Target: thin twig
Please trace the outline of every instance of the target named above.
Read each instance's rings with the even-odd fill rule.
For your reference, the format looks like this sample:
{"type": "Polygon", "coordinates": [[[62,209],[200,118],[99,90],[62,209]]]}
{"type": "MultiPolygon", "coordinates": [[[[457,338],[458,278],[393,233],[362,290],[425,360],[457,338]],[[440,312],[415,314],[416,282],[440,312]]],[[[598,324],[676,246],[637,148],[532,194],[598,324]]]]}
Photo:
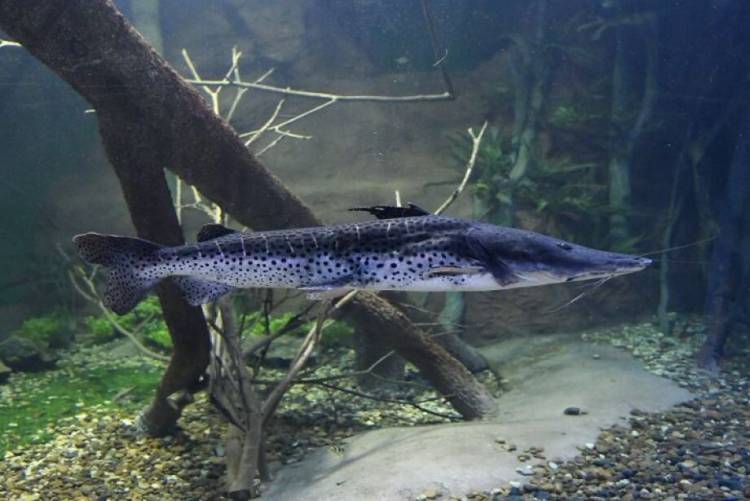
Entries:
{"type": "Polygon", "coordinates": [[[264,424],[275,411],[282,397],[292,384],[299,371],[301,370],[315,347],[321,336],[323,330],[327,325],[325,320],[351,301],[356,296],[356,289],[346,294],[331,306],[331,301],[326,301],[321,309],[315,324],[305,338],[287,374],[282,380],[271,392],[263,404],[261,413],[264,424]]]}
{"type": "Polygon", "coordinates": [[[307,321],[306,317],[309,312],[315,305],[315,303],[310,303],[300,312],[288,320],[284,326],[275,333],[255,343],[243,352],[243,357],[245,359],[257,351],[263,348],[279,337],[299,327],[307,321]]]}
{"type": "Polygon", "coordinates": [[[434,213],[434,214],[438,215],[444,212],[458,197],[464,190],[472,174],[483,137],[489,122],[485,121],[480,130],[476,135],[471,127],[468,129],[468,133],[472,141],[472,148],[471,153],[466,165],[464,176],[462,180],[453,192],[448,198],[434,213]]]}
{"type": "Polygon", "coordinates": [[[135,334],[121,325],[110,311],[104,305],[92,280],[84,275],[79,274],[80,279],[85,283],[90,292],[86,293],[81,287],[72,271],[68,271],[68,275],[71,282],[76,291],[83,297],[97,306],[112,326],[119,332],[128,338],[136,347],[139,351],[150,358],[164,362],[169,362],[169,358],[154,352],[150,350],[138,340],[135,334]]]}
{"type": "MultiPolygon", "coordinates": [[[[227,78],[233,74],[236,79],[240,79],[239,70],[239,61],[242,55],[241,51],[238,51],[236,45],[232,49],[232,64],[227,74],[227,78]]],[[[233,101],[225,118],[227,122],[231,122],[238,105],[245,93],[249,89],[238,88],[233,101]]]]}
{"type": "Polygon", "coordinates": [[[255,153],[256,158],[261,156],[266,152],[277,145],[285,136],[286,135],[278,135],[273,141],[255,153]]]}
{"type": "Polygon", "coordinates": [[[315,325],[310,330],[303,342],[288,372],[282,380],[271,392],[262,405],[262,409],[263,423],[265,424],[276,409],[283,396],[292,384],[294,379],[312,353],[320,336],[324,321],[329,309],[330,302],[322,308],[315,325]]]}
{"type": "Polygon", "coordinates": [[[422,11],[430,36],[433,53],[435,60],[433,67],[439,67],[444,83],[449,94],[454,98],[454,90],[452,82],[444,65],[442,65],[448,54],[448,50],[443,48],[438,36],[431,10],[430,0],[421,0],[422,11]]]}
{"type": "Polygon", "coordinates": [[[254,142],[265,132],[269,129],[278,116],[282,108],[285,101],[283,98],[278,103],[274,111],[267,121],[262,125],[260,129],[248,133],[240,134],[240,138],[250,136],[250,138],[245,142],[245,146],[248,147],[254,142]]]}
{"type": "Polygon", "coordinates": [[[327,376],[316,378],[301,378],[296,380],[293,384],[312,384],[329,381],[343,379],[348,379],[369,374],[387,359],[395,354],[395,351],[391,350],[374,362],[367,368],[362,370],[327,376]]]}
{"type": "Polygon", "coordinates": [[[341,387],[323,382],[319,382],[318,385],[331,389],[363,398],[384,402],[411,406],[425,413],[453,421],[461,420],[461,416],[447,414],[425,408],[419,404],[405,400],[383,397],[364,393],[359,391],[341,387]]]}
{"type": "Polygon", "coordinates": [[[337,94],[326,92],[307,91],[288,87],[279,87],[260,83],[226,79],[220,80],[205,80],[198,78],[194,78],[185,80],[189,83],[202,86],[223,87],[235,86],[233,87],[250,88],[267,92],[300,97],[338,101],[383,102],[409,102],[442,101],[453,99],[453,95],[449,92],[445,92],[434,94],[422,94],[397,96],[379,95],[359,95],[337,94]]]}

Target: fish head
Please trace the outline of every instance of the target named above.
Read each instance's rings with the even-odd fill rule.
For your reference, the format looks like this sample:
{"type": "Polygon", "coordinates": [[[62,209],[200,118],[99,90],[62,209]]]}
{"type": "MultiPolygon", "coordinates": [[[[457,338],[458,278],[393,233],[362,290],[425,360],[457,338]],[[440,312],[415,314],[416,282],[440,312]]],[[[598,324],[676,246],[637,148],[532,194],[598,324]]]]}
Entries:
{"type": "Polygon", "coordinates": [[[487,225],[479,229],[470,237],[477,241],[484,256],[482,260],[491,262],[490,269],[501,284],[510,287],[521,287],[597,279],[605,279],[620,275],[641,271],[651,264],[652,260],[643,257],[594,249],[549,236],[529,231],[487,225]]]}

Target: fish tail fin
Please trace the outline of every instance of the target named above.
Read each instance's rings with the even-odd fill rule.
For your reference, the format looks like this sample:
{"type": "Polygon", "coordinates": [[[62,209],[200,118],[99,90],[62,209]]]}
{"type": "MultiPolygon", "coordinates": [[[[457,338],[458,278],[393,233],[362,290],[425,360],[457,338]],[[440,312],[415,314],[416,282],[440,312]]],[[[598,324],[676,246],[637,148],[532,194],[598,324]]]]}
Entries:
{"type": "Polygon", "coordinates": [[[109,273],[103,299],[104,305],[116,313],[122,315],[133,309],[164,276],[146,265],[158,262],[158,251],[163,247],[155,243],[142,239],[94,233],[87,233],[74,236],[73,243],[80,258],[90,264],[96,264],[105,267],[109,273]]]}

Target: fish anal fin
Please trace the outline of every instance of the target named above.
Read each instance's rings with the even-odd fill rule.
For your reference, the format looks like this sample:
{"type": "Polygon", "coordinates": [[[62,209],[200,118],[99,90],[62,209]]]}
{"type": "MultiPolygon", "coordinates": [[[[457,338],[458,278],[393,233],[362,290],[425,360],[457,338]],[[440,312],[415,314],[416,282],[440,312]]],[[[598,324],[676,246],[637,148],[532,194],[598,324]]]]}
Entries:
{"type": "Polygon", "coordinates": [[[477,266],[454,267],[446,266],[435,267],[428,270],[423,273],[423,278],[427,279],[431,278],[467,275],[473,275],[480,274],[487,271],[483,267],[477,266]]]}
{"type": "Polygon", "coordinates": [[[198,242],[203,242],[239,232],[238,231],[226,227],[220,224],[211,223],[203,226],[199,231],[196,238],[198,242]]]}
{"type": "Polygon", "coordinates": [[[174,282],[181,290],[184,298],[190,305],[195,306],[201,305],[213,301],[226,294],[232,291],[235,287],[217,282],[184,276],[173,277],[174,282]]]}
{"type": "Polygon", "coordinates": [[[359,211],[368,212],[373,215],[378,219],[390,219],[408,217],[427,216],[432,214],[412,203],[408,203],[407,207],[402,207],[381,205],[368,207],[349,208],[350,211],[359,211]]]}

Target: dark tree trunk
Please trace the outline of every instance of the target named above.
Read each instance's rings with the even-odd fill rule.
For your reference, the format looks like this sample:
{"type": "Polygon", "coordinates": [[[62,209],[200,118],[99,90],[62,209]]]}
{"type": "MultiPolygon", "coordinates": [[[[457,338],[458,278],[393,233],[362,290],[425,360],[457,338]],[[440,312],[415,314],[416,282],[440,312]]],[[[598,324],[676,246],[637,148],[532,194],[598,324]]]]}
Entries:
{"type": "Polygon", "coordinates": [[[715,369],[724,352],[725,344],[736,323],[736,313],[743,294],[740,285],[743,274],[742,265],[742,241],[744,233],[744,213],[750,188],[750,111],[746,110],[739,130],[738,139],[728,177],[719,216],[720,233],[712,252],[706,303],[706,322],[708,337],[699,354],[699,363],[705,367],[715,369]]]}
{"type": "MultiPolygon", "coordinates": [[[[133,148],[133,152],[125,158],[134,177],[141,168],[138,153],[145,152],[149,161],[167,167],[218,205],[240,223],[257,230],[315,225],[320,224],[307,206],[285,188],[246,148],[235,132],[209,109],[196,90],[186,83],[142,38],[116,9],[110,0],[0,0],[0,27],[70,84],[93,105],[102,120],[101,131],[106,140],[133,148]],[[117,139],[117,135],[132,134],[137,127],[143,127],[136,140],[117,139]]],[[[447,352],[430,340],[387,302],[374,296],[363,294],[348,306],[362,327],[378,322],[385,342],[391,342],[403,356],[417,365],[438,389],[447,391],[460,412],[468,418],[478,417],[490,409],[486,401],[492,399],[484,388],[447,352]]],[[[176,351],[194,352],[193,340],[175,334],[176,351]]]]}
{"type": "MultiPolygon", "coordinates": [[[[165,175],[157,154],[148,138],[154,131],[140,123],[127,123],[117,114],[110,114],[108,109],[101,109],[98,115],[101,136],[108,156],[120,181],[132,220],[140,237],[168,245],[180,245],[184,243],[182,232],[175,213],[165,175]]],[[[193,387],[204,372],[209,360],[210,341],[206,323],[200,308],[189,306],[182,298],[180,291],[169,280],[157,285],[157,292],[174,347],[171,359],[159,385],[152,405],[142,413],[140,421],[145,431],[152,435],[164,435],[178,420],[181,408],[167,398],[177,391],[193,387]]]]}

